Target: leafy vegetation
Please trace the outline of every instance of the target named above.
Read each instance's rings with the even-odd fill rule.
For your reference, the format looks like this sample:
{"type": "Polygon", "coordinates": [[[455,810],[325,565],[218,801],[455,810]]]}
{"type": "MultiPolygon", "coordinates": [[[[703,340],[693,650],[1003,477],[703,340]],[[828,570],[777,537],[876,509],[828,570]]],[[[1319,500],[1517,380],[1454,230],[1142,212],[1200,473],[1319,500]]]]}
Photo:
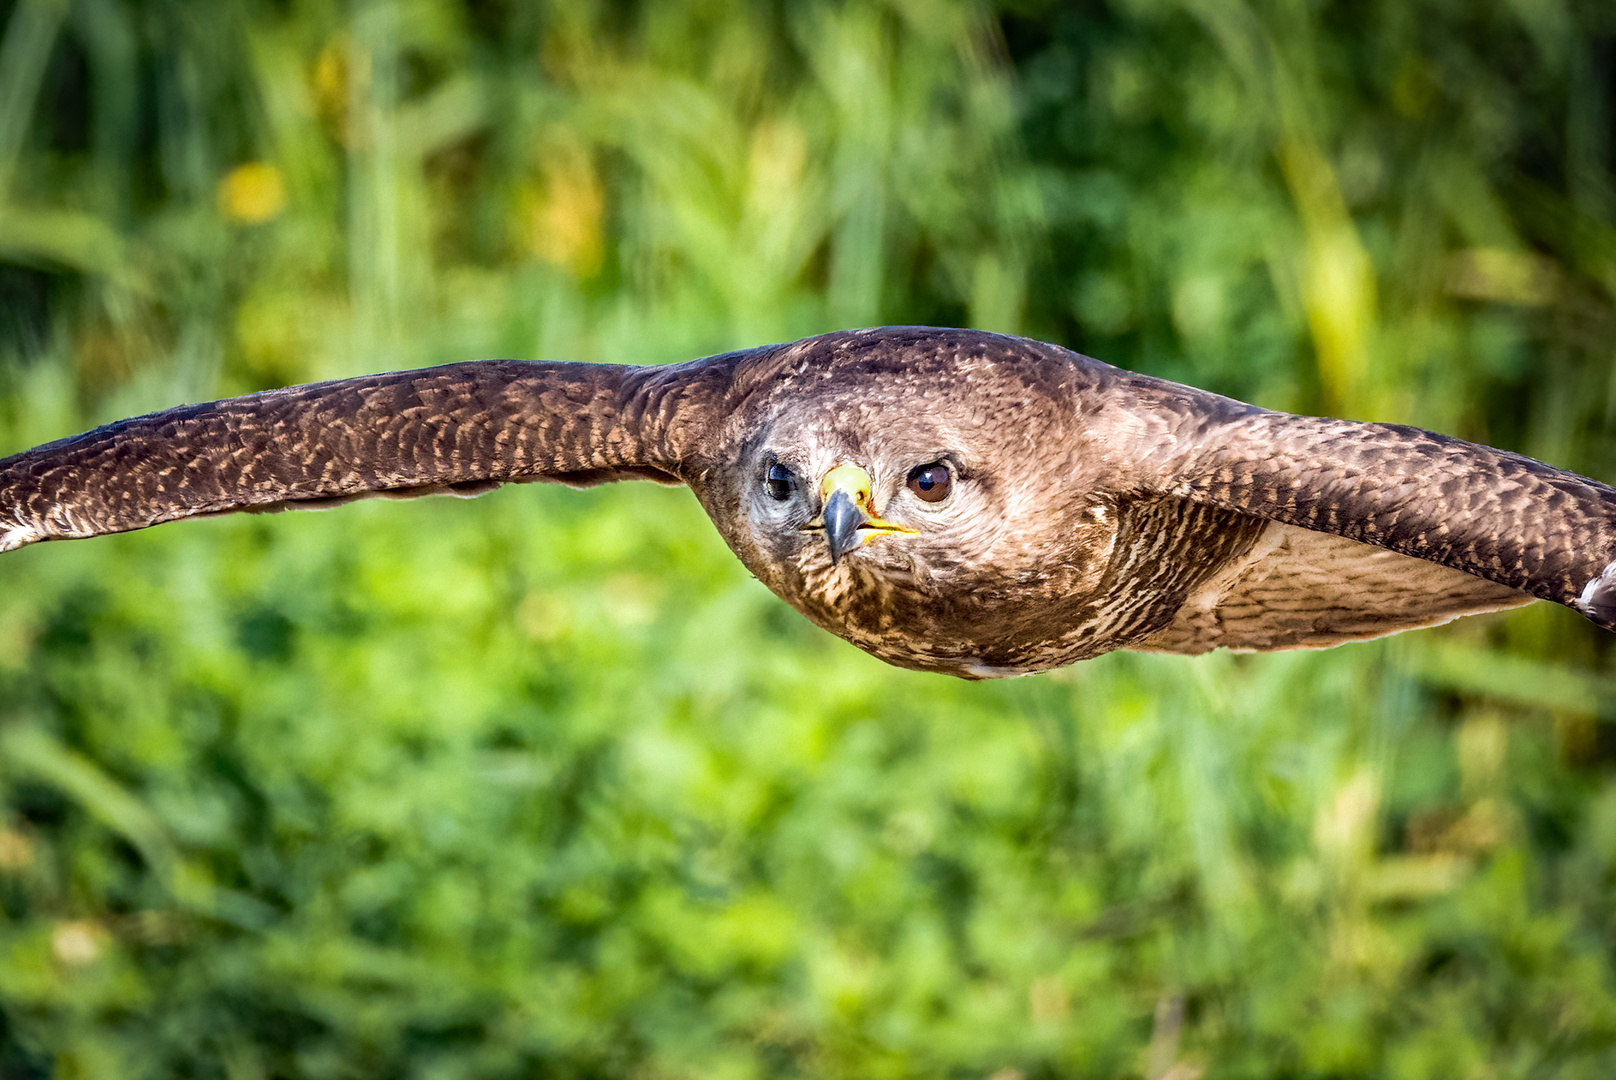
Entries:
{"type": "MultiPolygon", "coordinates": [[[[684,492],[627,484],[588,492],[516,487],[477,500],[363,504],[330,513],[208,520],[0,557],[0,1073],[7,1077],[1172,1077],[1606,1077],[1616,1070],[1616,675],[1608,637],[1546,606],[1326,653],[1187,659],[1118,654],[1032,680],[977,686],[890,669],[809,627],[745,576],[684,492]]],[[[136,412],[293,382],[487,356],[662,362],[851,325],[922,321],[1016,331],[1276,407],[1424,424],[1616,478],[1616,200],[1612,151],[1616,10],[1601,2],[1201,0],[625,3],[14,0],[0,16],[0,453],[136,412]]]]}

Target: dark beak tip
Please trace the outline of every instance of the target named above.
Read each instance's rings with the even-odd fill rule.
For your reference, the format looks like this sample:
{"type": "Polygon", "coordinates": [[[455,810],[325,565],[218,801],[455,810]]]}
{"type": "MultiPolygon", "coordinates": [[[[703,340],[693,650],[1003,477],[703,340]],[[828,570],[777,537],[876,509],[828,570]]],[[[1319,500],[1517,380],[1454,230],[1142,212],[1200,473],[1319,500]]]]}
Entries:
{"type": "Polygon", "coordinates": [[[858,527],[867,519],[847,492],[838,489],[832,493],[825,503],[823,513],[825,534],[833,566],[837,564],[841,557],[859,544],[858,527]]]}

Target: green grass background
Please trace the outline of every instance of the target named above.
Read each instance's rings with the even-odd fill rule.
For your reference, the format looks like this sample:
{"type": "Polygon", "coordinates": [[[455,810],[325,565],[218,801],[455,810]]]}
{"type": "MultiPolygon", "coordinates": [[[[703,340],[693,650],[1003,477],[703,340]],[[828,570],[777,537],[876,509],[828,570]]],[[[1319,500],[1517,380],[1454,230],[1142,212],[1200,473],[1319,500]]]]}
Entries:
{"type": "MultiPolygon", "coordinates": [[[[810,627],[747,577],[683,492],[628,484],[585,492],[522,486],[477,499],[363,504],[327,513],[208,520],[0,556],[0,1077],[485,1078],[1608,1077],[1616,1073],[1616,662],[1608,635],[1548,606],[1324,653],[1187,659],[1116,654],[1031,680],[975,685],[890,669],[810,627]]],[[[912,321],[1017,332],[1273,407],[1426,425],[1616,480],[1616,10],[1605,0],[694,1],[16,0],[0,4],[0,454],[141,411],[296,382],[490,356],[658,363],[854,325],[912,321]]]]}

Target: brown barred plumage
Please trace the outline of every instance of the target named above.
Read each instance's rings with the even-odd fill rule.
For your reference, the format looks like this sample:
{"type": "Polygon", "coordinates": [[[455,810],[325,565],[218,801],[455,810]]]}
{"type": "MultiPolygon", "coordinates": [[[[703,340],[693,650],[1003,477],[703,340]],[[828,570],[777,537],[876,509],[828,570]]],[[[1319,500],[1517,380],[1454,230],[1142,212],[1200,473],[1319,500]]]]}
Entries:
{"type": "Polygon", "coordinates": [[[549,481],[579,485],[634,478],[689,484],[732,549],[759,579],[821,626],[898,665],[976,677],[1029,673],[1125,647],[1175,652],[1327,646],[1544,598],[1575,608],[1606,629],[1616,627],[1616,490],[1530,459],[1407,427],[1289,416],[1114,368],[1052,345],[975,331],[892,328],[843,332],[660,368],[489,360],[278,390],[126,420],[0,460],[0,551],[40,541],[131,530],[186,516],[320,504],[376,495],[475,494],[508,481],[549,481]],[[858,528],[845,557],[831,559],[824,506],[832,497],[858,498],[858,528]],[[922,467],[941,464],[952,482],[945,499],[922,499],[907,481],[922,467]],[[843,494],[824,487],[850,463],[862,480],[843,494]]]}

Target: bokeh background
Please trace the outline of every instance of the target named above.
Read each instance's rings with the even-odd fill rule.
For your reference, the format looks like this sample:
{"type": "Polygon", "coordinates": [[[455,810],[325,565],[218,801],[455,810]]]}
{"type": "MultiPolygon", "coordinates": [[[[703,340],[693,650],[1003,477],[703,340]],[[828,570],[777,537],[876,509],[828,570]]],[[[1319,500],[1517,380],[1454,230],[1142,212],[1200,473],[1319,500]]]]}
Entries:
{"type": "MultiPolygon", "coordinates": [[[[1616,1070],[1616,661],[1610,637],[1548,605],[1331,652],[1189,659],[1117,654],[1033,679],[978,686],[888,668],[809,626],[747,578],[682,491],[625,484],[587,492],[521,486],[478,499],[363,504],[327,513],[208,520],[0,557],[0,1074],[7,1078],[483,1078],[1610,1077],[1616,1070]]],[[[1616,8],[1606,0],[1113,0],[1109,2],[436,0],[14,0],[0,4],[0,454],[125,415],[295,382],[490,356],[659,363],[850,326],[909,321],[1017,332],[1276,408],[1420,424],[1616,479],[1616,8]]]]}

